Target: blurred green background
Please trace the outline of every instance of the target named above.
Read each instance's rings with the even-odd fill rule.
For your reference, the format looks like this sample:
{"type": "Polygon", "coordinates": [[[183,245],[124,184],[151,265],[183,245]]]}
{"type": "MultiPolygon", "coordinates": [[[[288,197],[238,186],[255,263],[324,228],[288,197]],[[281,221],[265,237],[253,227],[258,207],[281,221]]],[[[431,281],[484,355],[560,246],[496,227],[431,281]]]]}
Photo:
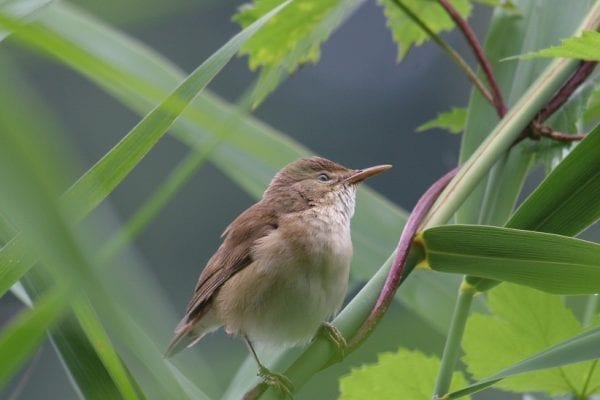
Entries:
{"type": "MultiPolygon", "coordinates": [[[[470,84],[451,62],[432,43],[414,49],[400,65],[396,63],[397,50],[386,27],[382,12],[375,2],[367,3],[323,45],[320,63],[302,68],[276,91],[255,113],[257,117],[292,137],[318,154],[355,168],[381,163],[394,164],[394,170],[370,182],[372,187],[408,211],[423,191],[438,177],[456,164],[460,137],[439,131],[414,133],[417,126],[454,106],[466,106],[470,84]]],[[[218,245],[221,232],[233,218],[252,203],[253,199],[208,163],[148,227],[131,248],[121,254],[114,268],[142,268],[148,275],[148,282],[124,281],[116,283],[125,287],[152,284],[157,296],[165,296],[172,305],[171,321],[159,321],[165,341],[183,311],[200,270],[218,245]]],[[[139,117],[88,80],[69,69],[23,48],[8,39],[0,48],[0,60],[13,60],[19,75],[1,77],[38,94],[50,117],[77,152],[80,169],[72,171],[72,179],[77,179],[139,121],[139,117]]],[[[242,2],[225,0],[111,1],[71,1],[94,16],[134,37],[162,54],[186,72],[190,72],[240,29],[230,19],[242,2]]],[[[404,347],[419,348],[429,354],[442,352],[443,338],[412,313],[396,304],[390,310],[383,323],[363,347],[345,361],[313,379],[302,392],[301,398],[334,398],[337,384],[333,376],[363,362],[374,361],[378,352],[404,347]]],[[[167,135],[133,172],[89,218],[97,227],[101,239],[109,238],[122,221],[127,220],[181,159],[188,148],[167,135]]],[[[30,371],[29,381],[19,399],[73,399],[78,398],[51,345],[48,341],[42,347],[30,371]]],[[[205,339],[193,351],[207,358],[216,379],[209,393],[222,390],[247,354],[244,344],[220,332],[205,339]]],[[[247,67],[245,58],[235,58],[210,85],[208,89],[235,103],[255,76],[247,67]]],[[[11,294],[0,299],[0,327],[24,306],[11,294]]],[[[491,10],[477,6],[471,21],[480,36],[484,35],[491,10]]],[[[459,34],[451,33],[446,37],[460,51],[470,57],[459,34]]],[[[18,376],[1,397],[7,397],[22,376],[18,376]]],[[[477,399],[494,399],[494,392],[479,394],[477,399]]],[[[194,357],[186,354],[188,365],[193,366],[194,357]]],[[[127,277],[126,271],[120,271],[120,277],[127,277]]]]}

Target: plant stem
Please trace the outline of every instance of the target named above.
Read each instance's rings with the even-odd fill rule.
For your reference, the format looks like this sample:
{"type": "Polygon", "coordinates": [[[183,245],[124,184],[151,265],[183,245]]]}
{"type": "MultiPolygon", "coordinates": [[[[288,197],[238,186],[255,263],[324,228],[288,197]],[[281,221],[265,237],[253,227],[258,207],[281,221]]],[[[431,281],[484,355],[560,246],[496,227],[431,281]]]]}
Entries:
{"type": "Polygon", "coordinates": [[[577,88],[591,75],[597,64],[597,62],[589,61],[581,61],[577,69],[569,79],[546,105],[539,113],[536,119],[540,122],[542,122],[549,118],[552,114],[566,102],[577,88]]]}
{"type": "Polygon", "coordinates": [[[475,72],[471,69],[466,61],[450,46],[437,34],[430,28],[409,8],[400,0],[393,0],[394,3],[416,24],[445,52],[446,52],[451,59],[457,64],[459,68],[463,70],[467,76],[478,89],[485,98],[492,104],[494,104],[493,96],[486,87],[484,83],[478,78],[475,72]]]}
{"type": "Polygon", "coordinates": [[[452,318],[442,357],[441,364],[438,374],[434,391],[434,399],[442,398],[449,390],[453,374],[460,352],[462,339],[471,304],[474,296],[477,291],[463,280],[459,290],[459,294],[452,318]]]}
{"type": "MultiPolygon", "coordinates": [[[[540,109],[562,85],[564,79],[576,68],[577,60],[557,59],[551,63],[529,89],[506,115],[486,139],[459,170],[456,177],[448,186],[438,199],[429,216],[425,226],[429,227],[445,223],[463,202],[479,182],[496,162],[510,147],[519,134],[530,122],[540,109]]],[[[597,19],[600,23],[600,12],[597,19]]],[[[600,11],[600,2],[597,7],[600,11]]]]}
{"type": "Polygon", "coordinates": [[[395,257],[382,289],[373,308],[368,316],[363,322],[353,337],[348,342],[349,351],[353,351],[367,338],[378,323],[392,301],[397,290],[402,280],[406,275],[404,266],[416,233],[428,211],[441,192],[456,174],[457,168],[455,168],[436,181],[420,198],[410,215],[405,225],[398,244],[395,257]]]}
{"type": "Polygon", "coordinates": [[[453,20],[457,26],[462,32],[471,48],[485,75],[491,89],[491,98],[490,102],[495,106],[498,116],[503,117],[507,112],[498,83],[493,72],[491,64],[485,54],[474,32],[468,23],[451,4],[448,0],[439,0],[439,2],[453,20]]]}

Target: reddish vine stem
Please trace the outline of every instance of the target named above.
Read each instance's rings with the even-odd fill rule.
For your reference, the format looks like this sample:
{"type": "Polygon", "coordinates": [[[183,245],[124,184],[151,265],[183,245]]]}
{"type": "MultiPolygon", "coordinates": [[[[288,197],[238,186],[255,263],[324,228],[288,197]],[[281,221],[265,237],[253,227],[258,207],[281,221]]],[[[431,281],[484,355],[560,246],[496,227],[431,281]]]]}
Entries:
{"type": "Polygon", "coordinates": [[[481,67],[485,75],[491,90],[492,102],[499,116],[502,117],[506,114],[507,110],[497,81],[493,72],[492,67],[480,43],[471,27],[468,23],[451,4],[448,0],[439,0],[440,5],[445,9],[448,14],[453,20],[465,37],[481,67]]]}
{"type": "Polygon", "coordinates": [[[538,114],[536,119],[540,122],[544,122],[565,103],[579,86],[591,75],[597,64],[597,62],[591,61],[582,61],[576,70],[570,78],[538,114]]]}
{"type": "Polygon", "coordinates": [[[480,92],[484,98],[493,104],[493,97],[483,82],[478,78],[476,73],[471,69],[465,60],[461,57],[459,53],[450,46],[436,33],[415,13],[400,0],[392,0],[405,14],[429,36],[431,40],[435,42],[457,65],[466,75],[480,92]]]}
{"type": "Polygon", "coordinates": [[[455,168],[436,181],[420,198],[410,215],[405,225],[396,250],[396,254],[383,287],[375,304],[369,315],[363,322],[354,335],[348,342],[349,351],[352,351],[360,345],[369,335],[388,308],[394,297],[396,291],[402,281],[405,277],[404,268],[407,257],[414,238],[420,226],[431,207],[439,195],[457,173],[458,168],[455,168]]]}
{"type": "Polygon", "coordinates": [[[561,107],[571,96],[580,85],[591,75],[598,62],[586,61],[582,61],[574,73],[540,111],[529,126],[521,132],[519,136],[514,140],[513,146],[528,137],[534,140],[538,140],[542,137],[546,137],[555,140],[563,142],[570,142],[582,140],[586,136],[582,134],[569,134],[558,132],[543,123],[561,107]]]}

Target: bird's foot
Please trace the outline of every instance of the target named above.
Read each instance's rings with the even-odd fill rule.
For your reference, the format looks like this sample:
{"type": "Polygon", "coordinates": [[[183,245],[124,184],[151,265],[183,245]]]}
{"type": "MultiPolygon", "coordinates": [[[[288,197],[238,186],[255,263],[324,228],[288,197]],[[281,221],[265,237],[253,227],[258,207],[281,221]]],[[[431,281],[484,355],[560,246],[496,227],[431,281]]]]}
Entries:
{"type": "Polygon", "coordinates": [[[288,399],[293,399],[293,389],[294,391],[293,383],[284,375],[273,372],[267,368],[262,365],[259,365],[259,371],[258,375],[266,385],[270,386],[284,394],[288,399]]]}
{"type": "Polygon", "coordinates": [[[328,322],[323,322],[319,328],[318,335],[321,335],[327,339],[331,343],[335,346],[336,354],[332,358],[332,363],[341,362],[345,357],[347,353],[348,349],[348,345],[346,340],[340,331],[332,324],[328,322]]]}

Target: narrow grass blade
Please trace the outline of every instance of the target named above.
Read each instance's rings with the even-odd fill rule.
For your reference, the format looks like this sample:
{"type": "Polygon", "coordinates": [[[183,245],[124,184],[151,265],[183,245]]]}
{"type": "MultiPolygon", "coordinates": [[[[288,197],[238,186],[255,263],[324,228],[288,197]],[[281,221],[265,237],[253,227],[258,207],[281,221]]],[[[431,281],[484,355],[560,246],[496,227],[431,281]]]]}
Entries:
{"type": "Polygon", "coordinates": [[[464,225],[447,225],[424,230],[419,239],[424,247],[426,255],[423,265],[438,271],[467,274],[479,277],[521,284],[552,293],[563,294],[590,294],[597,293],[600,286],[600,245],[594,243],[559,235],[488,226],[464,225]]]}
{"type": "Polygon", "coordinates": [[[33,309],[25,311],[3,329],[0,335],[0,387],[4,386],[9,378],[16,373],[21,365],[31,356],[45,336],[48,329],[57,322],[68,305],[69,297],[69,291],[62,287],[57,287],[41,298],[35,304],[33,309]]]}
{"type": "Polygon", "coordinates": [[[101,323],[100,322],[96,313],[86,299],[81,299],[73,305],[74,312],[82,328],[90,342],[94,347],[96,353],[102,361],[115,384],[118,388],[123,399],[132,399],[145,398],[139,389],[132,384],[131,376],[122,362],[101,323]]]}
{"type": "MultiPolygon", "coordinates": [[[[1,3],[0,8],[0,13],[11,15],[13,17],[20,20],[29,20],[36,15],[34,14],[54,0],[30,0],[26,1],[18,0],[9,0],[1,3]]],[[[12,32],[9,30],[0,30],[0,41],[4,40],[12,32]]]]}

